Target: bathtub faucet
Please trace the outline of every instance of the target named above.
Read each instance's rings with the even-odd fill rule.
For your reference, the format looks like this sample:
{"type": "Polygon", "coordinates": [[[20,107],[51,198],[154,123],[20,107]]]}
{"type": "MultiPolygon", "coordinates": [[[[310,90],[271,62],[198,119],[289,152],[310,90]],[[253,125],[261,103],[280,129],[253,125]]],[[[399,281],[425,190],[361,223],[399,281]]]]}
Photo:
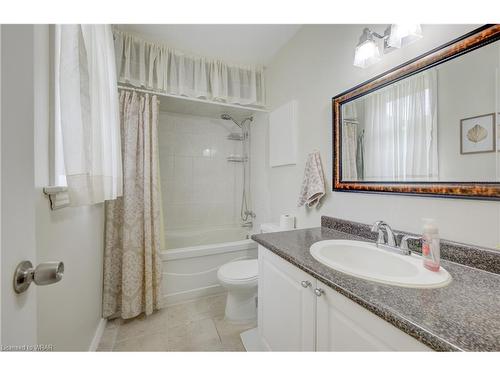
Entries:
{"type": "Polygon", "coordinates": [[[252,217],[250,218],[255,218],[256,216],[256,215],[253,211],[249,210],[245,210],[244,213],[245,218],[252,217]]]}

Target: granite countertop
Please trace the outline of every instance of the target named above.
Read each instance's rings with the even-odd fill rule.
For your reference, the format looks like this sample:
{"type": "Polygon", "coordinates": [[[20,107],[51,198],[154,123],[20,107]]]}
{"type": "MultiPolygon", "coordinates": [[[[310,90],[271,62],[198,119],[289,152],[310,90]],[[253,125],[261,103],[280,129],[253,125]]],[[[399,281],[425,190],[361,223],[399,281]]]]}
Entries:
{"type": "Polygon", "coordinates": [[[334,270],[318,262],[310,255],[309,248],[313,243],[324,240],[339,239],[358,240],[372,242],[372,240],[342,231],[324,227],[253,235],[252,239],[347,297],[361,305],[436,351],[500,351],[500,275],[442,259],[442,265],[452,276],[452,282],[445,287],[434,289],[417,289],[386,285],[357,278],[334,270]]]}

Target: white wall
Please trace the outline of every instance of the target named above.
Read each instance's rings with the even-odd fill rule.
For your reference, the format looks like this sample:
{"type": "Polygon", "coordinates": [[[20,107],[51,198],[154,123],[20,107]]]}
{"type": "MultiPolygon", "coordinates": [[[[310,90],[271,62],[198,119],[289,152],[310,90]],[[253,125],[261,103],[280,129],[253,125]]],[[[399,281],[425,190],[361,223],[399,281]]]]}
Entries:
{"type": "Polygon", "coordinates": [[[495,75],[499,67],[499,61],[500,41],[474,51],[457,59],[452,60],[437,67],[438,91],[438,139],[439,173],[440,181],[495,181],[500,176],[496,176],[496,152],[461,155],[460,150],[460,120],[466,118],[488,114],[495,112],[495,88],[498,84],[495,75]]]}
{"type": "Polygon", "coordinates": [[[38,343],[43,344],[54,344],[56,350],[88,350],[101,318],[101,305],[104,215],[102,204],[89,207],[75,208],[66,208],[56,211],[50,211],[48,199],[43,195],[42,188],[49,184],[50,115],[49,72],[49,42],[48,25],[37,25],[35,29],[35,146],[36,225],[37,263],[45,261],[63,261],[65,265],[65,273],[62,281],[56,284],[36,288],[38,292],[38,343]]]}
{"type": "Polygon", "coordinates": [[[268,114],[263,113],[259,113],[254,116],[254,120],[251,126],[251,147],[250,151],[251,157],[250,161],[252,204],[252,208],[256,215],[253,221],[253,231],[259,232],[260,224],[271,222],[271,199],[268,168],[269,168],[269,145],[267,141],[269,118],[268,114]]]}
{"type": "MultiPolygon", "coordinates": [[[[383,218],[395,228],[417,232],[421,231],[421,217],[437,218],[443,238],[493,247],[500,244],[500,202],[414,197],[372,194],[329,192],[325,198],[323,206],[319,209],[296,208],[297,197],[299,192],[307,153],[316,148],[320,150],[330,192],[332,171],[332,138],[331,97],[393,67],[476,28],[471,25],[423,25],[424,39],[412,45],[384,56],[380,63],[364,70],[352,66],[354,50],[364,25],[312,25],[303,27],[277,55],[266,71],[271,107],[275,108],[292,99],[298,99],[299,142],[298,147],[299,163],[294,166],[267,168],[268,187],[270,192],[271,219],[277,220],[281,212],[296,213],[299,227],[311,227],[320,225],[320,215],[328,215],[368,223],[383,218]]],[[[265,152],[266,138],[262,137],[257,141],[261,146],[261,152],[265,152]]],[[[383,32],[384,26],[374,25],[376,31],[383,32]]]]}

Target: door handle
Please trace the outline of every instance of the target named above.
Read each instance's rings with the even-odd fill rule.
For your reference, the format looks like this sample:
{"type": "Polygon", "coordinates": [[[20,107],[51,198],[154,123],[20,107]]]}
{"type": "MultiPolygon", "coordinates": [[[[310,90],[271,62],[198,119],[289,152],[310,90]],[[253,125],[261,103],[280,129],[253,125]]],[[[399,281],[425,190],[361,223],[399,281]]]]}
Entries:
{"type": "Polygon", "coordinates": [[[64,263],[55,261],[41,263],[35,269],[30,261],[22,261],[16,268],[14,276],[14,291],[19,294],[25,292],[33,282],[37,285],[47,285],[55,283],[62,279],[64,272],[64,263]]]}

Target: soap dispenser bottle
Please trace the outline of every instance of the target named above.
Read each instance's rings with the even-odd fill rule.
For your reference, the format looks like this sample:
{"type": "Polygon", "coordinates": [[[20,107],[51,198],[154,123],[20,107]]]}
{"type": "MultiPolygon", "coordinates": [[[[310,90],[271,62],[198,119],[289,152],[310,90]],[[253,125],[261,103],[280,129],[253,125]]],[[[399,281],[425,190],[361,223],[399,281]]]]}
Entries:
{"type": "Polygon", "coordinates": [[[433,219],[424,219],[423,231],[422,246],[422,251],[423,263],[424,267],[431,271],[435,272],[439,271],[440,267],[440,243],[438,227],[433,219]]]}

